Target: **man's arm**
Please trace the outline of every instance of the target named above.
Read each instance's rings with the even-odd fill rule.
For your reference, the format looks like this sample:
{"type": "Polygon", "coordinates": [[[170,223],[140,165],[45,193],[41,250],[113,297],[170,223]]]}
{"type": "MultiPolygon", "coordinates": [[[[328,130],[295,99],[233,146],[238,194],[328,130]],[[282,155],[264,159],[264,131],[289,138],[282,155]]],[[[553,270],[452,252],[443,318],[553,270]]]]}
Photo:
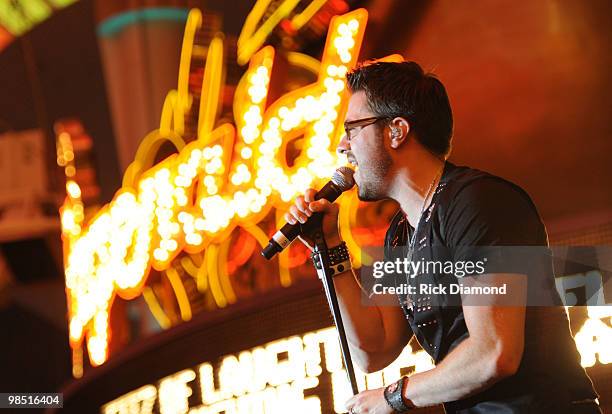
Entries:
{"type": "MultiPolygon", "coordinates": [[[[524,300],[526,289],[526,276],[514,274],[490,274],[480,276],[495,284],[507,284],[507,294],[516,299],[515,306],[501,306],[497,303],[485,304],[463,305],[464,318],[470,335],[454,349],[432,370],[410,376],[404,391],[405,398],[411,401],[417,406],[427,406],[465,398],[482,391],[502,379],[515,374],[521,362],[524,346],[525,306],[516,305],[524,300]]],[[[508,298],[499,298],[504,303],[508,298]]]]}
{"type": "MultiPolygon", "coordinates": [[[[333,279],[348,341],[352,356],[359,367],[366,372],[372,372],[382,369],[395,360],[409,341],[412,333],[402,311],[399,306],[363,306],[362,301],[362,292],[354,271],[350,270],[341,274],[335,275],[333,279]]],[[[338,206],[324,199],[314,201],[315,189],[308,189],[303,196],[298,197],[286,216],[286,220],[293,224],[299,221],[303,223],[315,212],[322,213],[323,217],[322,227],[326,242],[329,247],[337,246],[341,241],[338,229],[338,206]]],[[[313,241],[303,234],[299,239],[312,250],[313,241]]]]}
{"type": "MultiPolygon", "coordinates": [[[[524,344],[525,306],[501,306],[494,301],[488,304],[464,305],[463,310],[469,336],[454,349],[434,368],[428,371],[411,375],[404,383],[403,395],[405,400],[411,402],[418,407],[429,406],[466,398],[490,387],[495,383],[516,373],[522,359],[524,344]]],[[[383,397],[383,388],[361,392],[346,402],[346,409],[358,412],[392,413],[391,409],[383,397]]],[[[516,295],[517,300],[524,300],[526,289],[526,276],[516,274],[486,274],[478,277],[485,277],[488,283],[506,283],[509,294],[516,295]]],[[[508,298],[501,298],[502,304],[508,298]]]]}
{"type": "Polygon", "coordinates": [[[334,277],[334,283],[347,337],[353,358],[363,372],[374,372],[384,368],[396,359],[410,340],[412,333],[403,313],[399,306],[365,306],[361,303],[362,299],[361,289],[352,270],[334,277]]]}

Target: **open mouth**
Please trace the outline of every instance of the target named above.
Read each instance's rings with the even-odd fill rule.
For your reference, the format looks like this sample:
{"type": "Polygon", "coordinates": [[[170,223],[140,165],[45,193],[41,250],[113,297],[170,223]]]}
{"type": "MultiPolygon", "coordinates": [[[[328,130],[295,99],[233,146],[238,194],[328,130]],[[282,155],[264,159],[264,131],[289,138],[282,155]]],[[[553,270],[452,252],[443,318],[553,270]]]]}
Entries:
{"type": "Polygon", "coordinates": [[[354,172],[354,176],[355,182],[357,185],[358,187],[358,165],[357,161],[353,158],[348,158],[347,160],[350,166],[353,170],[354,172]]]}

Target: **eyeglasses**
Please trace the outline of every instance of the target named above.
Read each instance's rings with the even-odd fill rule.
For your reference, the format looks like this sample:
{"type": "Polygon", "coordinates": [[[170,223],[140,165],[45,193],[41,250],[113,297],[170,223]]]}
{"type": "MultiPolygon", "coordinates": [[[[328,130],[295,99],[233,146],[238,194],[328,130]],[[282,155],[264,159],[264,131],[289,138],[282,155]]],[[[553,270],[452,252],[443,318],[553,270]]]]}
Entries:
{"type": "Polygon", "coordinates": [[[357,134],[352,135],[353,131],[359,128],[363,128],[370,125],[374,124],[379,121],[384,120],[389,118],[387,117],[370,117],[366,118],[345,122],[344,126],[346,137],[348,141],[352,140],[357,134]]]}

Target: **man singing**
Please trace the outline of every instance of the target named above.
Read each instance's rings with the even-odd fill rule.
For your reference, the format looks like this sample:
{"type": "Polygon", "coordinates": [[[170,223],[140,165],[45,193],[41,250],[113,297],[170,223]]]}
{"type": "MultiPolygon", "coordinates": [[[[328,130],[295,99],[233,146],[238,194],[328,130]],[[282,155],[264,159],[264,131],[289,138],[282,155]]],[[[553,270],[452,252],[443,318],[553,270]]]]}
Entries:
{"type": "MultiPolygon", "coordinates": [[[[571,335],[565,308],[558,306],[502,306],[495,302],[473,306],[450,306],[451,298],[420,295],[399,295],[399,306],[367,306],[362,303],[362,288],[351,268],[334,275],[334,282],[353,358],[366,373],[381,370],[395,360],[414,335],[435,361],[435,369],[405,377],[385,388],[363,391],[346,402],[346,407],[352,414],[406,412],[418,407],[443,404],[447,413],[600,413],[592,383],[579,363],[579,355],[571,335]]],[[[547,246],[547,233],[530,197],[519,187],[498,177],[470,168],[456,166],[445,160],[450,152],[453,123],[449,101],[443,84],[414,62],[378,62],[359,66],[346,76],[351,94],[345,124],[346,134],[337,148],[357,169],[355,175],[359,198],[364,201],[394,199],[400,207],[387,232],[385,243],[386,250],[405,245],[412,260],[435,260],[438,251],[431,246],[443,246],[453,253],[453,260],[469,260],[469,250],[460,246],[547,246]]],[[[338,232],[338,206],[325,200],[314,201],[315,190],[310,189],[296,200],[286,217],[290,223],[305,222],[315,211],[323,214],[323,232],[330,251],[330,263],[348,254],[338,232]]],[[[481,276],[495,283],[509,283],[515,295],[529,297],[529,289],[554,289],[553,276],[534,287],[528,274],[492,272],[481,276]]],[[[303,235],[302,241],[311,247],[312,238],[303,235]]]]}

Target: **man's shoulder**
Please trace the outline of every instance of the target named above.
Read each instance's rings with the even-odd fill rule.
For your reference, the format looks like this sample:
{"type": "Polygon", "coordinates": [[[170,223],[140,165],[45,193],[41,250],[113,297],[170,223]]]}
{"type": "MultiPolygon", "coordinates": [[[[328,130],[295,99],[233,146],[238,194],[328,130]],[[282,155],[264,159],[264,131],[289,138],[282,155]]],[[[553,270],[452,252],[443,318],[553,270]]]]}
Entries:
{"type": "Polygon", "coordinates": [[[440,192],[447,192],[456,195],[461,192],[467,190],[470,192],[488,190],[517,192],[529,198],[529,196],[525,190],[517,184],[507,179],[488,172],[467,166],[459,166],[448,162],[445,169],[444,178],[439,185],[443,187],[440,192]]]}
{"type": "MultiPolygon", "coordinates": [[[[444,170],[443,175],[437,188],[431,207],[434,211],[435,220],[442,233],[454,226],[460,221],[472,215],[483,221],[501,220],[511,222],[517,222],[521,220],[527,220],[537,227],[543,227],[540,216],[534,203],[526,191],[514,182],[488,172],[466,166],[459,166],[447,161],[444,170]]],[[[409,230],[405,215],[399,208],[391,220],[385,238],[385,246],[406,245],[409,230]]]]}
{"type": "Polygon", "coordinates": [[[465,234],[473,236],[473,244],[500,243],[504,242],[510,245],[521,244],[527,245],[547,243],[546,230],[534,202],[523,188],[509,180],[486,172],[468,167],[459,167],[451,165],[450,170],[445,176],[446,181],[437,198],[436,217],[441,234],[451,240],[459,239],[463,242],[470,237],[465,234]]]}
{"type": "Polygon", "coordinates": [[[447,163],[443,180],[441,180],[438,190],[438,205],[444,210],[458,204],[467,204],[476,205],[484,203],[494,203],[507,202],[521,204],[535,212],[538,210],[526,190],[517,184],[507,179],[488,172],[466,166],[458,166],[451,163],[447,163]]]}

